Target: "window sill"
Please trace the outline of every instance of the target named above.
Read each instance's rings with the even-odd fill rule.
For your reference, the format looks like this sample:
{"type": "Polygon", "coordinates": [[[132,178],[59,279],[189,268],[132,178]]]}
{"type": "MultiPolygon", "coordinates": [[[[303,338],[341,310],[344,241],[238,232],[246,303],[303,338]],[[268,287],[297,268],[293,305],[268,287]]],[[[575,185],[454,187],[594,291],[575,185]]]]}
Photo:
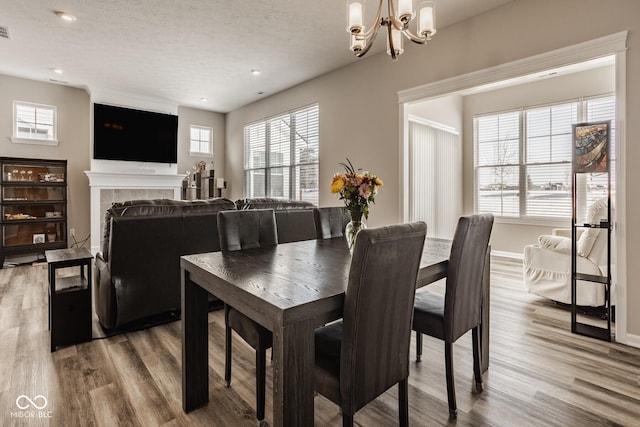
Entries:
{"type": "Polygon", "coordinates": [[[39,145],[54,146],[58,146],[59,142],[57,139],[52,140],[36,139],[25,138],[9,137],[10,141],[15,144],[22,144],[39,145]]]}
{"type": "Polygon", "coordinates": [[[213,153],[192,152],[191,152],[189,152],[189,155],[193,157],[200,157],[213,158],[213,153]]]}
{"type": "Polygon", "coordinates": [[[558,227],[565,227],[567,228],[571,226],[571,218],[524,218],[502,217],[495,217],[495,223],[516,225],[529,226],[540,226],[557,228],[558,227]]]}

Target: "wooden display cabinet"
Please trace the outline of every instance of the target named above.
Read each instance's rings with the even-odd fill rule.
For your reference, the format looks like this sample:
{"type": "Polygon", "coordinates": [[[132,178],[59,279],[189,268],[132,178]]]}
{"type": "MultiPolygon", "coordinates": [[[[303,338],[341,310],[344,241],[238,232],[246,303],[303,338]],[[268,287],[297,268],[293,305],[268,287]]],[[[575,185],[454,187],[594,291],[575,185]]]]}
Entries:
{"type": "Polygon", "coordinates": [[[0,157],[0,168],[2,175],[0,181],[0,208],[2,217],[0,219],[0,269],[4,264],[5,257],[9,255],[35,253],[42,254],[47,250],[67,248],[67,160],[48,160],[0,157]]]}

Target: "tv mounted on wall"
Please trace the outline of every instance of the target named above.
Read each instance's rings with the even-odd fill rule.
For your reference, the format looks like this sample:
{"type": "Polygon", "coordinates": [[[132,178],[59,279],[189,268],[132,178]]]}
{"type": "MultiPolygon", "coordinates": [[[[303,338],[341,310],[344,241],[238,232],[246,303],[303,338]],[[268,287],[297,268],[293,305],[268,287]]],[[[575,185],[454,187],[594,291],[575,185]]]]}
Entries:
{"type": "Polygon", "coordinates": [[[95,103],[94,108],[94,146],[93,155],[94,159],[168,163],[177,163],[177,138],[178,116],[100,104],[95,103]]]}

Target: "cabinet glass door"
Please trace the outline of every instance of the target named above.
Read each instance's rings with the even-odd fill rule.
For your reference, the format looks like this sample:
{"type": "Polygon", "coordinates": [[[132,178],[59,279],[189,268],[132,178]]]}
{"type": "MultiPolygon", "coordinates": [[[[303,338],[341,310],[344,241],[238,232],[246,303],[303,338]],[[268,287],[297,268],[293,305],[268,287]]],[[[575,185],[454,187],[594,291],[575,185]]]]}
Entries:
{"type": "Polygon", "coordinates": [[[32,222],[25,220],[12,224],[7,224],[3,225],[3,246],[7,247],[33,245],[45,245],[49,243],[64,242],[65,230],[65,222],[32,222]]]}
{"type": "Polygon", "coordinates": [[[64,201],[66,188],[62,186],[40,186],[36,187],[18,186],[10,186],[5,184],[2,189],[2,202],[15,201],[64,201]]]}

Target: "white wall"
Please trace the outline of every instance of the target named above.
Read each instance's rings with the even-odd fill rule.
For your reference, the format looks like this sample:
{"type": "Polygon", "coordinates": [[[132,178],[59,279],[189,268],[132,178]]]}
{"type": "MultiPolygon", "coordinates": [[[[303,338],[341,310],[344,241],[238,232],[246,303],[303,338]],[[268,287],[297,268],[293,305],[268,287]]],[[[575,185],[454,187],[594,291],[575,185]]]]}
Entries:
{"type": "MultiPolygon", "coordinates": [[[[627,140],[627,183],[640,182],[640,169],[632,167],[634,159],[640,159],[640,145],[632,143],[640,133],[640,122],[631,119],[640,116],[640,80],[635,78],[640,72],[640,3],[636,0],[618,0],[614,2],[591,0],[516,0],[489,12],[447,28],[440,29],[432,42],[426,46],[407,44],[405,52],[396,63],[383,54],[355,60],[353,64],[227,114],[227,136],[226,169],[233,197],[242,197],[242,126],[264,117],[317,101],[320,107],[320,182],[326,185],[320,189],[319,205],[336,205],[336,198],[328,192],[331,175],[340,168],[336,164],[348,155],[357,165],[375,172],[385,181],[385,187],[381,189],[369,221],[372,226],[397,222],[401,219],[399,165],[400,154],[398,91],[407,89],[522,59],[629,29],[626,68],[627,76],[627,122],[622,124],[627,140]]],[[[627,259],[634,260],[633,254],[640,253],[640,223],[630,221],[620,225],[627,233],[627,259]]],[[[629,184],[625,217],[631,219],[640,216],[640,199],[634,196],[634,188],[629,184]]],[[[640,336],[640,313],[629,310],[627,331],[640,336]]],[[[628,306],[640,305],[640,285],[628,283],[628,306]]],[[[640,266],[630,262],[625,275],[631,278],[640,276],[640,266]]],[[[464,179],[466,183],[470,171],[466,170],[464,179]]]]}
{"type": "Polygon", "coordinates": [[[413,115],[441,124],[451,127],[461,134],[462,132],[464,112],[463,107],[463,96],[459,94],[452,94],[452,95],[410,104],[408,108],[409,114],[413,115]]]}

